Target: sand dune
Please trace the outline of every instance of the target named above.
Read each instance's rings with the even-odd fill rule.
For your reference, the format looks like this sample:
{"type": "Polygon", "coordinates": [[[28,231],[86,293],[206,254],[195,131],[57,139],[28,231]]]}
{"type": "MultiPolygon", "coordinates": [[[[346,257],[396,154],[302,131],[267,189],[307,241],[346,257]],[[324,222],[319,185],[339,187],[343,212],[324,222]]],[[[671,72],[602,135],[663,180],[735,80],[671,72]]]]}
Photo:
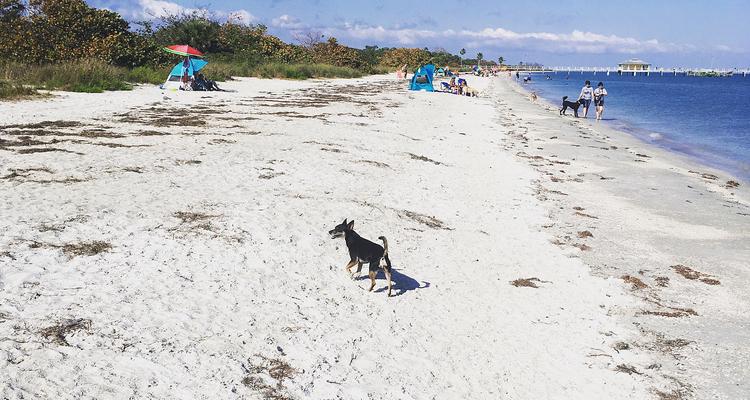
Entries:
{"type": "Polygon", "coordinates": [[[529,100],[505,78],[471,78],[483,98],[407,92],[404,84],[383,76],[364,79],[298,82],[245,79],[226,84],[237,93],[163,93],[150,87],[105,94],[61,94],[49,100],[8,104],[0,117],[0,374],[3,397],[14,398],[543,399],[739,398],[748,391],[747,308],[749,211],[745,186],[730,187],[727,177],[584,121],[562,118],[529,100]],[[370,294],[365,276],[350,278],[344,270],[348,255],[343,240],[331,240],[326,232],[345,218],[355,220],[355,230],[368,239],[387,236],[394,268],[394,297],[387,298],[382,274],[370,294]]]}

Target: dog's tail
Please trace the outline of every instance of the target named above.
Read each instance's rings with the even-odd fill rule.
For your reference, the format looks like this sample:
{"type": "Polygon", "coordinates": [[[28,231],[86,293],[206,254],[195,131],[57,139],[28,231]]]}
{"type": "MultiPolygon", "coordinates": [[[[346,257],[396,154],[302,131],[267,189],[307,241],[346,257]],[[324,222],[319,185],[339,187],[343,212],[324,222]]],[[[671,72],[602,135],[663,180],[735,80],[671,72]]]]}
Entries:
{"type": "Polygon", "coordinates": [[[386,263],[385,269],[389,274],[392,268],[390,260],[388,256],[388,244],[387,240],[384,236],[380,236],[379,239],[383,241],[384,248],[384,252],[383,257],[386,263]]]}
{"type": "Polygon", "coordinates": [[[563,96],[562,100],[565,101],[568,97],[569,96],[563,96]]]}
{"type": "Polygon", "coordinates": [[[386,236],[381,236],[377,239],[379,239],[382,241],[383,241],[384,252],[384,256],[387,256],[388,254],[388,243],[386,238],[384,237],[386,236]]]}

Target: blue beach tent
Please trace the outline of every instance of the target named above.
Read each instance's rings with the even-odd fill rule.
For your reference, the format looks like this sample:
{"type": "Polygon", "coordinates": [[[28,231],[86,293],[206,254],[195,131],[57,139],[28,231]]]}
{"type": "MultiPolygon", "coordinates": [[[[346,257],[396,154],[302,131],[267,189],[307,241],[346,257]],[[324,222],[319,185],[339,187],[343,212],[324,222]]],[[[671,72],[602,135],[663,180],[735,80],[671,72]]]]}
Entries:
{"type": "Polygon", "coordinates": [[[188,77],[193,77],[195,73],[196,73],[206,66],[208,62],[201,59],[187,57],[184,61],[174,66],[169,75],[166,82],[162,86],[163,89],[172,90],[179,90],[182,78],[187,72],[188,77]]]}
{"type": "Polygon", "coordinates": [[[415,72],[412,78],[410,86],[410,90],[414,90],[416,91],[423,90],[427,91],[432,92],[434,91],[433,82],[433,78],[435,67],[433,64],[428,64],[419,67],[415,72]]]}

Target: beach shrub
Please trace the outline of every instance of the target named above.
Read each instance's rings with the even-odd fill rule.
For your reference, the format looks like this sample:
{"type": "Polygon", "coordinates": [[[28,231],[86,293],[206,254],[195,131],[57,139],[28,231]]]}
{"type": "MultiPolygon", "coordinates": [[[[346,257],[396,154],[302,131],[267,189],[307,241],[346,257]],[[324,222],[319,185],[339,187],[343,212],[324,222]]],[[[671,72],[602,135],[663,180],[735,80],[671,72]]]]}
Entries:
{"type": "Polygon", "coordinates": [[[159,24],[159,28],[153,33],[153,38],[155,42],[162,46],[166,46],[176,44],[189,44],[203,52],[208,53],[222,53],[228,49],[222,44],[220,32],[222,28],[221,24],[206,13],[201,11],[195,11],[187,14],[170,15],[162,18],[159,24]]]}
{"type": "Polygon", "coordinates": [[[175,58],[162,50],[162,46],[157,45],[156,42],[146,37],[130,34],[116,34],[101,38],[93,38],[90,45],[91,58],[95,58],[114,65],[128,67],[147,66],[165,66],[176,63],[175,58]]]}
{"type": "Polygon", "coordinates": [[[360,77],[364,75],[363,71],[351,68],[334,66],[325,64],[314,64],[308,63],[292,64],[277,62],[259,64],[223,61],[211,63],[202,71],[212,79],[219,81],[229,80],[233,77],[251,77],[293,79],[326,78],[353,78],[360,77]]]}
{"type": "Polygon", "coordinates": [[[430,52],[430,62],[434,63],[435,65],[440,67],[447,66],[451,67],[451,69],[458,69],[461,63],[461,60],[459,56],[451,54],[444,49],[440,48],[430,52]]]}
{"type": "Polygon", "coordinates": [[[165,68],[149,66],[141,66],[131,69],[125,69],[125,75],[124,80],[131,83],[137,83],[160,84],[164,82],[169,71],[169,68],[165,68]]]}
{"type": "Polygon", "coordinates": [[[26,9],[25,4],[20,0],[0,0],[0,58],[7,60],[19,60],[21,56],[25,55],[28,50],[27,46],[23,46],[28,43],[23,37],[30,32],[28,25],[29,21],[24,16],[26,9]]]}
{"type": "Polygon", "coordinates": [[[159,84],[164,82],[168,73],[168,68],[147,66],[142,66],[134,68],[127,68],[114,66],[97,59],[92,59],[60,64],[33,65],[14,63],[0,65],[0,80],[40,89],[77,91],[86,92],[101,92],[105,90],[130,90],[133,84],[141,83],[150,84],[159,84]]]}
{"type": "Polygon", "coordinates": [[[430,61],[431,55],[428,50],[415,48],[397,48],[386,51],[383,55],[380,61],[380,64],[386,67],[390,67],[391,69],[400,67],[406,64],[412,70],[417,68],[417,67],[430,61]]]}
{"type": "Polygon", "coordinates": [[[27,63],[53,63],[90,58],[97,58],[115,65],[132,66],[163,62],[165,58],[156,43],[129,30],[129,24],[119,14],[106,10],[89,7],[83,0],[29,0],[27,8],[21,0],[0,0],[0,44],[0,59],[27,63]]]}
{"type": "Polygon", "coordinates": [[[319,64],[327,64],[340,67],[359,68],[363,67],[363,62],[356,50],[339,44],[335,38],[331,37],[325,42],[314,44],[310,50],[312,54],[312,61],[319,64]]]}
{"type": "Polygon", "coordinates": [[[258,66],[255,70],[253,75],[258,77],[265,78],[299,79],[320,78],[356,78],[365,75],[360,71],[352,68],[336,66],[324,64],[294,64],[271,63],[258,66]]]}
{"type": "Polygon", "coordinates": [[[8,21],[13,19],[22,16],[25,11],[25,7],[24,3],[20,0],[0,0],[0,21],[8,21]]]}
{"type": "Polygon", "coordinates": [[[370,66],[375,66],[379,65],[382,58],[386,51],[391,50],[388,48],[381,48],[377,46],[366,46],[362,49],[357,50],[361,59],[365,65],[370,66]]]}
{"type": "Polygon", "coordinates": [[[82,0],[30,0],[28,10],[26,29],[15,34],[25,36],[20,40],[26,42],[24,47],[29,47],[28,53],[19,57],[18,61],[34,63],[55,62],[85,58],[92,55],[94,50],[92,39],[97,38],[105,39],[112,35],[123,34],[128,34],[128,23],[116,13],[110,11],[91,8],[82,0]]]}
{"type": "Polygon", "coordinates": [[[261,42],[262,38],[265,34],[266,29],[263,25],[253,26],[249,26],[228,22],[220,27],[218,34],[219,36],[219,41],[222,45],[222,52],[220,55],[220,59],[226,60],[230,59],[241,60],[245,63],[253,63],[258,64],[263,61],[263,54],[261,42]]]}
{"type": "Polygon", "coordinates": [[[0,100],[9,100],[16,99],[33,96],[37,94],[36,90],[32,88],[19,84],[0,80],[0,100]]]}
{"type": "Polygon", "coordinates": [[[88,92],[97,93],[107,90],[128,90],[133,87],[125,82],[125,69],[110,65],[99,60],[83,60],[83,61],[60,64],[49,64],[26,68],[17,81],[47,89],[54,89],[78,92],[88,92]]]}
{"type": "Polygon", "coordinates": [[[259,64],[255,61],[212,61],[201,71],[212,80],[221,81],[231,80],[232,77],[255,76],[254,70],[255,71],[259,64]]]}

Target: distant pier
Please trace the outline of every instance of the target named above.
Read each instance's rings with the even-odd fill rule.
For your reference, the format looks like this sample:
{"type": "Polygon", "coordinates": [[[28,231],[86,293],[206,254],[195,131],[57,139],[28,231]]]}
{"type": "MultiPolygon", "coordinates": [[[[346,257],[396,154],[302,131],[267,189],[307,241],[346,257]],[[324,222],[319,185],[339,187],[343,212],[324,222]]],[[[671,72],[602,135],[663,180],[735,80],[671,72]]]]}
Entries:
{"type": "Polygon", "coordinates": [[[572,74],[576,73],[583,74],[583,73],[604,74],[608,76],[611,74],[624,75],[633,75],[631,76],[644,75],[649,76],[653,74],[662,76],[666,75],[701,76],[717,76],[715,77],[740,76],[747,77],[750,73],[750,68],[740,69],[736,68],[732,69],[707,69],[685,68],[658,68],[642,70],[633,70],[608,67],[555,66],[557,67],[546,67],[533,72],[551,72],[555,74],[562,73],[572,74]]]}

